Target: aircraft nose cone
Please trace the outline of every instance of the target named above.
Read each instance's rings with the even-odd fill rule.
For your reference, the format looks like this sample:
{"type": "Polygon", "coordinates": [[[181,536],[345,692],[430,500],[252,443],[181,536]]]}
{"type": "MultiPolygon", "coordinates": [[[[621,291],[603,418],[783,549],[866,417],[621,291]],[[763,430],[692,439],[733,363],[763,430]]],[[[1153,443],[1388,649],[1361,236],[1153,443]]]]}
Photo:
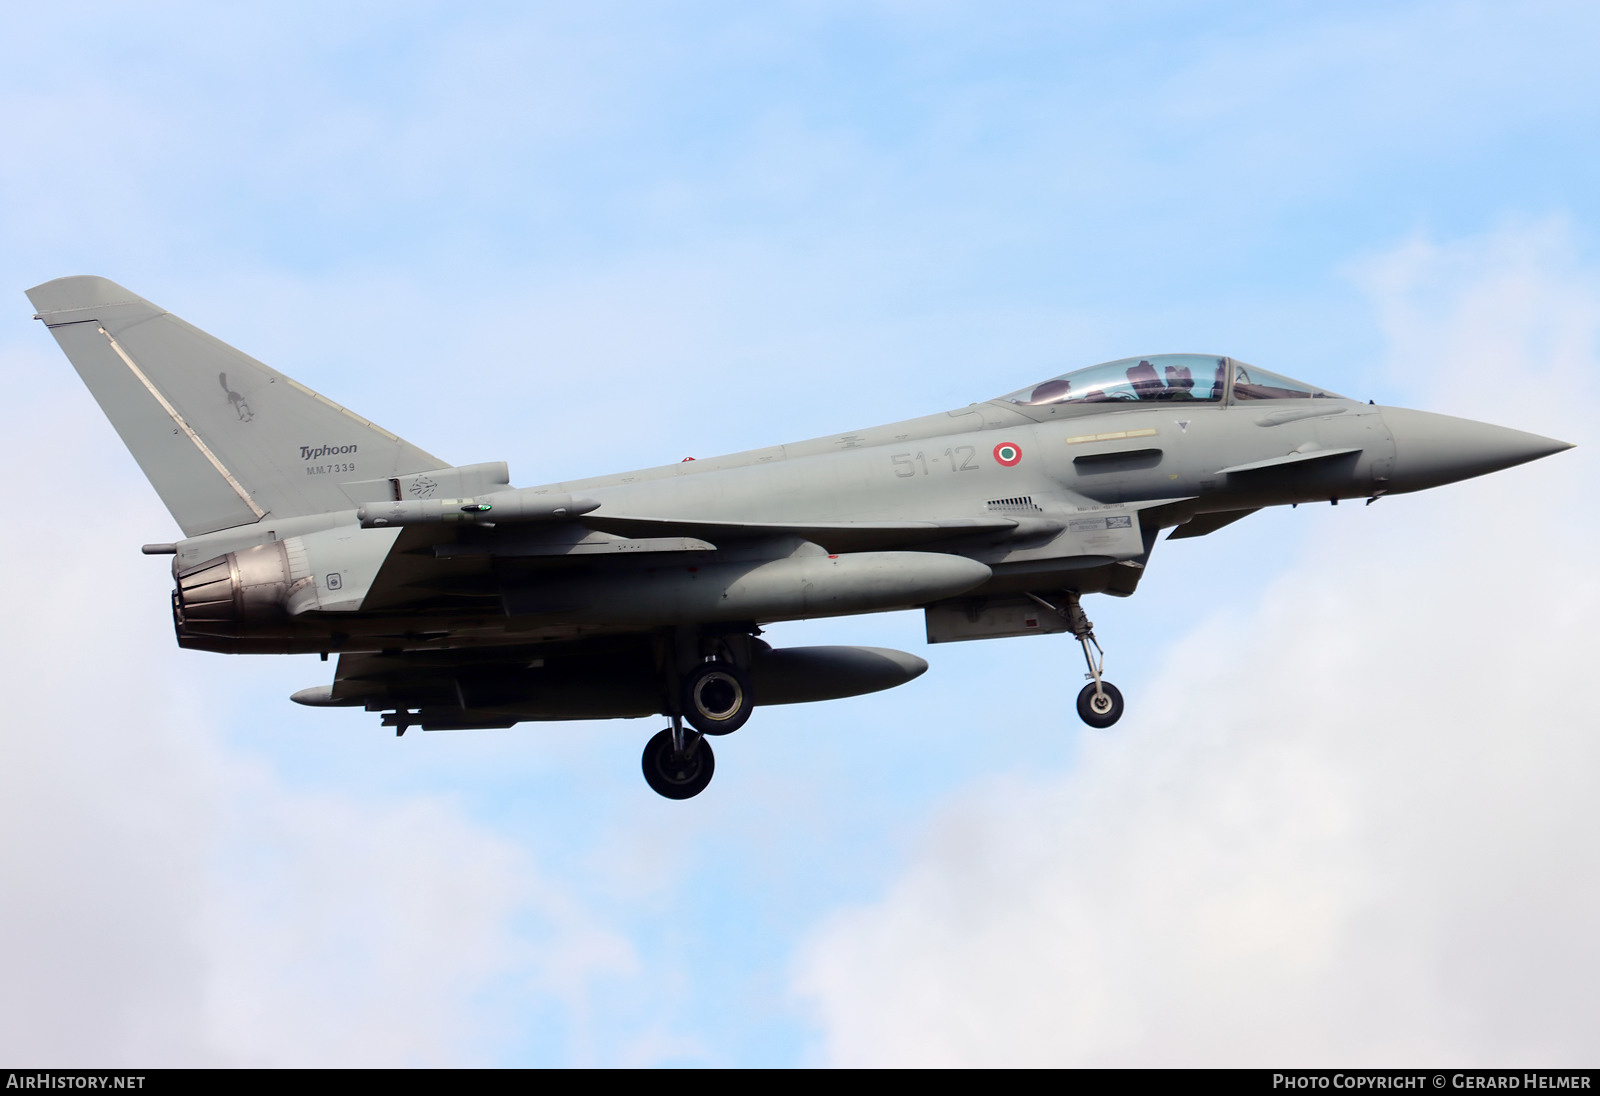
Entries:
{"type": "Polygon", "coordinates": [[[1418,490],[1490,473],[1572,448],[1571,443],[1473,420],[1400,408],[1385,407],[1381,414],[1394,440],[1395,456],[1389,492],[1401,492],[1418,490]]]}

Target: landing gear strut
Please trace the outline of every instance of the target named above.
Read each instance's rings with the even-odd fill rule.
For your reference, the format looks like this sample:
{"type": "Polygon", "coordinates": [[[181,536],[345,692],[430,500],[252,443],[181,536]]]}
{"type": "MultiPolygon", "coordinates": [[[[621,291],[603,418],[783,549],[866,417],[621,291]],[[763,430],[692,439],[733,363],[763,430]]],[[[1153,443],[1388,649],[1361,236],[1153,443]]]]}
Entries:
{"type": "Polygon", "coordinates": [[[1078,713],[1085,723],[1096,728],[1108,728],[1117,722],[1123,713],[1124,703],[1121,693],[1116,687],[1103,679],[1104,652],[1093,635],[1093,626],[1082,609],[1080,595],[1076,592],[1068,592],[1066,608],[1061,608],[1033,594],[1028,595],[1032,600],[1056,613],[1067,620],[1071,631],[1081,644],[1088,669],[1086,676],[1091,680],[1078,694],[1076,704],[1078,713]]]}
{"type": "Polygon", "coordinates": [[[659,732],[649,740],[643,752],[642,763],[643,774],[650,787],[663,797],[680,800],[694,797],[707,787],[714,773],[714,755],[710,745],[701,734],[684,730],[681,717],[673,715],[672,726],[659,732]]]}

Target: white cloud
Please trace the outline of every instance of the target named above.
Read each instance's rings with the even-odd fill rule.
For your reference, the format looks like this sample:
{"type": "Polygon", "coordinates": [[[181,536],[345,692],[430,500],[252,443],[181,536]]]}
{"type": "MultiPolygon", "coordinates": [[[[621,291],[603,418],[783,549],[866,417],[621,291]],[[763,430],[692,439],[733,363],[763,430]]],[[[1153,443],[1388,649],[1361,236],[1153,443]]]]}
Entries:
{"type": "MultiPolygon", "coordinates": [[[[1509,1065],[1586,1061],[1599,1015],[1590,989],[1600,975],[1600,886],[1591,869],[1600,850],[1600,702],[1589,685],[1600,584],[1588,561],[1597,519],[1576,501],[1598,471],[1591,447],[1426,496],[1390,499],[1337,527],[1264,591],[1252,591],[1247,525],[1224,533],[1240,543],[1234,571],[1214,576],[1221,611],[1167,652],[1157,691],[1131,698],[1130,714],[1114,732],[1087,736],[1071,773],[990,783],[946,808],[910,864],[879,901],[839,913],[819,929],[797,965],[797,985],[819,1012],[827,1060],[841,1064],[1412,1064],[1426,1060],[1509,1065]]],[[[1580,269],[1559,225],[1541,225],[1445,248],[1415,243],[1367,267],[1400,366],[1413,370],[1420,404],[1592,443],[1600,304],[1593,272],[1580,269]]]]}

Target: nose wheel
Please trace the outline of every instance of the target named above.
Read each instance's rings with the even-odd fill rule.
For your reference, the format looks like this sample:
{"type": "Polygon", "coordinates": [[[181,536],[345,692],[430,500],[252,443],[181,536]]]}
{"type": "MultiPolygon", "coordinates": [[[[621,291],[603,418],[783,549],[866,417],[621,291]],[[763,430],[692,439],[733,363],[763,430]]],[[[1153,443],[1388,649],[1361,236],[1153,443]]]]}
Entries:
{"type": "Polygon", "coordinates": [[[1120,692],[1113,684],[1103,681],[1086,684],[1077,696],[1077,711],[1084,722],[1090,726],[1103,729],[1111,726],[1121,717],[1125,704],[1120,692]]]}
{"type": "Polygon", "coordinates": [[[1089,726],[1102,729],[1110,727],[1121,718],[1124,708],[1123,696],[1116,687],[1103,679],[1104,652],[1093,635],[1093,626],[1082,609],[1080,594],[1068,591],[1066,608],[1055,605],[1041,597],[1030,593],[1028,597],[1064,618],[1082,647],[1088,671],[1085,676],[1091,680],[1078,694],[1076,705],[1080,718],[1089,726]]]}

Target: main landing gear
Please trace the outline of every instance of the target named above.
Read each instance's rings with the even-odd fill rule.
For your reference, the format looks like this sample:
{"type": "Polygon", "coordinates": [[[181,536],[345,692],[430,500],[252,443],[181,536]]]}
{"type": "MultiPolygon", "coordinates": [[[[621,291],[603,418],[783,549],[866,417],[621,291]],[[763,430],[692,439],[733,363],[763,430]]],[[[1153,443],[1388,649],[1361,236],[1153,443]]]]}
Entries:
{"type": "Polygon", "coordinates": [[[713,750],[702,734],[684,730],[682,717],[673,715],[672,726],[651,737],[644,750],[642,760],[643,774],[650,787],[663,797],[680,800],[694,797],[708,786],[714,773],[715,763],[713,750]]]}
{"type": "Polygon", "coordinates": [[[752,697],[748,676],[733,663],[718,660],[702,663],[685,676],[681,689],[680,704],[684,716],[695,729],[706,735],[725,735],[739,729],[749,718],[753,709],[752,697]]]}
{"type": "Polygon", "coordinates": [[[1080,594],[1068,591],[1066,608],[1059,607],[1033,594],[1028,595],[1031,599],[1066,619],[1072,632],[1081,644],[1088,669],[1086,676],[1090,679],[1077,696],[1076,705],[1079,716],[1089,726],[1102,729],[1110,727],[1121,718],[1124,708],[1123,696],[1116,687],[1103,679],[1104,652],[1093,635],[1093,626],[1082,609],[1080,594]]]}
{"type": "Polygon", "coordinates": [[[753,713],[754,699],[749,677],[750,636],[738,634],[708,636],[685,629],[672,639],[671,651],[663,651],[670,667],[663,692],[673,700],[670,708],[671,726],[652,737],[645,747],[641,765],[648,785],[659,794],[670,799],[689,799],[709,785],[714,771],[714,755],[707,737],[729,734],[743,726],[753,713]]]}

